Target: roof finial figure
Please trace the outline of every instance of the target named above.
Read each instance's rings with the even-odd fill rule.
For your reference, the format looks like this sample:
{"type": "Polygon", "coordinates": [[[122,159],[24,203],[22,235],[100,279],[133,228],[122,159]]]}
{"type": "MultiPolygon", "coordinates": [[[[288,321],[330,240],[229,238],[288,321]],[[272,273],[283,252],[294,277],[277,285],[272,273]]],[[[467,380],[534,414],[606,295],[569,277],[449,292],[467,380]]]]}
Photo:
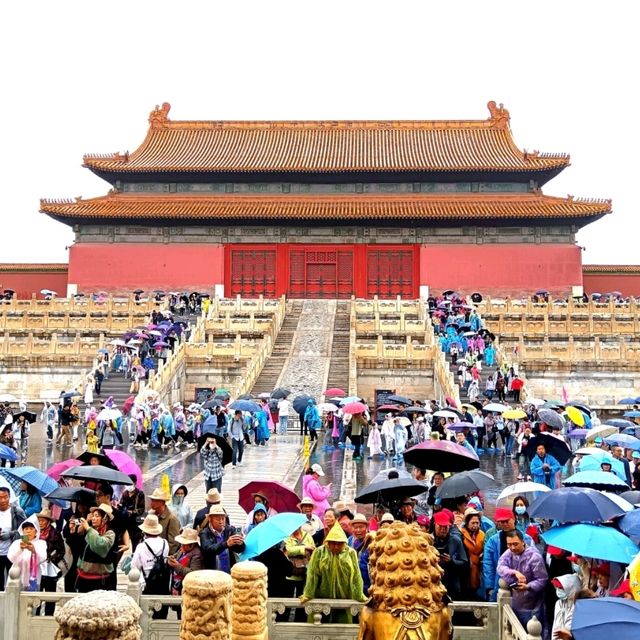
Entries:
{"type": "Polygon", "coordinates": [[[510,120],[510,116],[509,112],[501,102],[498,106],[495,101],[491,101],[487,104],[490,114],[490,120],[493,121],[495,126],[507,126],[510,120]]]}
{"type": "Polygon", "coordinates": [[[149,118],[149,122],[152,128],[160,128],[164,127],[169,120],[168,116],[171,106],[167,101],[160,106],[156,105],[155,109],[151,112],[149,118]]]}

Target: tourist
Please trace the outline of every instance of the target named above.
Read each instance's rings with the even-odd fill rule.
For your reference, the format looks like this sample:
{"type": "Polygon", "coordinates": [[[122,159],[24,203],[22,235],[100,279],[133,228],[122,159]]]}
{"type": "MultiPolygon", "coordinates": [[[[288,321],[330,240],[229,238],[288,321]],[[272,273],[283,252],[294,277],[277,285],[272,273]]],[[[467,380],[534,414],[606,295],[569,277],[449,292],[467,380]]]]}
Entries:
{"type": "Polygon", "coordinates": [[[214,436],[210,435],[206,440],[200,451],[204,464],[204,471],[205,487],[208,492],[211,488],[216,488],[220,492],[222,488],[222,479],[224,475],[224,470],[222,464],[223,454],[222,450],[218,445],[214,436]]]}
{"type": "Polygon", "coordinates": [[[406,524],[411,524],[416,522],[417,516],[415,512],[415,499],[408,497],[404,497],[399,503],[398,509],[398,513],[396,519],[397,520],[406,524]]]}
{"type": "Polygon", "coordinates": [[[28,518],[38,513],[42,510],[42,500],[40,494],[34,486],[24,481],[20,481],[20,490],[18,494],[20,507],[28,518]]]}
{"type": "Polygon", "coordinates": [[[278,411],[278,435],[287,435],[289,413],[291,408],[291,403],[286,397],[279,400],[277,405],[278,411]]]}
{"type": "Polygon", "coordinates": [[[471,508],[475,510],[479,513],[481,522],[480,526],[480,530],[486,534],[490,530],[495,528],[495,523],[491,519],[484,515],[484,507],[481,497],[477,495],[470,498],[467,505],[467,508],[471,508]]]}
{"type": "Polygon", "coordinates": [[[0,486],[0,591],[4,591],[6,577],[11,564],[7,556],[10,544],[20,536],[19,527],[26,518],[24,511],[19,506],[10,504],[10,488],[5,486],[0,486]]]}
{"type": "MultiPolygon", "coordinates": [[[[299,599],[302,604],[316,598],[323,599],[344,599],[364,602],[366,598],[363,592],[363,583],[355,550],[347,546],[347,537],[339,525],[335,524],[328,533],[322,545],[315,549],[311,556],[307,570],[307,576],[303,594],[299,599]]],[[[352,622],[352,616],[349,611],[341,610],[334,610],[327,616],[323,616],[323,622],[348,624],[352,622]]]]}
{"type": "Polygon", "coordinates": [[[253,510],[248,514],[250,522],[243,527],[243,533],[245,536],[259,524],[265,521],[268,517],[267,510],[264,504],[260,503],[256,503],[253,510]]]}
{"type": "Polygon", "coordinates": [[[381,426],[382,447],[385,454],[390,455],[395,453],[395,445],[394,424],[393,415],[389,412],[381,426]]]}
{"type": "Polygon", "coordinates": [[[177,552],[179,545],[175,540],[181,529],[180,522],[176,516],[172,513],[167,504],[169,501],[169,496],[162,490],[157,487],[149,497],[150,503],[150,507],[158,518],[159,523],[162,527],[161,537],[167,541],[169,546],[169,553],[173,555],[177,552]]]}
{"type": "Polygon", "coordinates": [[[137,546],[131,561],[131,567],[140,570],[140,585],[144,595],[164,595],[169,593],[169,574],[166,561],[169,554],[169,546],[166,540],[162,538],[163,528],[155,514],[148,514],[139,528],[144,534],[144,540],[137,546]]]}
{"type": "Polygon", "coordinates": [[[320,546],[328,533],[338,521],[339,513],[331,507],[330,507],[325,510],[322,520],[323,525],[313,536],[313,541],[316,546],[320,546]]]}
{"type": "Polygon", "coordinates": [[[133,551],[142,537],[139,526],[143,521],[146,508],[145,494],[137,486],[137,476],[134,474],[130,474],[131,484],[126,486],[117,506],[125,519],[127,528],[133,551]]]}
{"type": "Polygon", "coordinates": [[[525,496],[517,496],[513,499],[512,506],[512,510],[514,514],[516,528],[523,533],[528,533],[528,529],[532,524],[536,526],[528,513],[529,502],[525,496]]]}
{"type": "Polygon", "coordinates": [[[194,529],[200,531],[203,527],[207,525],[207,517],[211,506],[221,504],[222,500],[222,497],[218,490],[214,488],[208,491],[205,497],[205,506],[199,510],[197,512],[194,518],[194,529]]]}
{"type": "Polygon", "coordinates": [[[456,434],[456,443],[464,448],[471,453],[475,455],[475,450],[471,444],[467,440],[465,433],[459,430],[456,434]]]}
{"type": "MultiPolygon", "coordinates": [[[[57,587],[58,578],[60,574],[60,570],[57,565],[65,559],[65,543],[63,537],[57,530],[53,523],[54,519],[51,511],[47,509],[37,514],[37,519],[39,526],[39,539],[45,543],[46,547],[46,559],[41,565],[41,571],[40,590],[46,592],[55,592],[57,587]]],[[[53,615],[55,608],[55,603],[51,602],[47,602],[44,606],[44,611],[45,615],[53,615]]]]}
{"type": "Polygon", "coordinates": [[[182,584],[185,576],[192,571],[197,571],[204,568],[202,555],[198,533],[195,529],[189,528],[185,528],[174,540],[180,544],[180,548],[175,554],[168,556],[167,563],[171,571],[170,584],[170,593],[173,597],[182,595],[182,584]]]}
{"type": "Polygon", "coordinates": [[[525,629],[529,620],[535,615],[543,627],[543,637],[546,637],[545,629],[544,604],[544,589],[548,579],[547,571],[542,557],[535,547],[526,546],[523,535],[518,529],[505,532],[507,549],[500,557],[497,568],[497,575],[505,581],[512,589],[512,609],[525,629]]]}
{"type": "Polygon", "coordinates": [[[439,553],[439,563],[444,572],[442,583],[447,589],[448,595],[454,600],[461,600],[462,590],[462,581],[468,566],[468,558],[460,535],[452,535],[452,522],[449,514],[445,509],[434,514],[434,545],[439,553]]]}
{"type": "Polygon", "coordinates": [[[351,523],[354,517],[353,512],[349,509],[344,501],[335,501],[332,506],[334,510],[338,515],[338,522],[344,531],[347,536],[350,536],[352,534],[351,523]]]}
{"type": "Polygon", "coordinates": [[[556,459],[551,455],[546,453],[546,448],[544,444],[539,444],[536,449],[536,455],[534,455],[530,463],[530,469],[533,481],[538,483],[543,484],[552,489],[556,488],[556,475],[561,471],[562,467],[556,459]]]}
{"type": "Polygon", "coordinates": [[[395,458],[401,459],[405,449],[408,438],[408,433],[406,428],[399,417],[395,417],[394,420],[394,424],[393,428],[394,432],[395,452],[395,458]]]}
{"type": "Polygon", "coordinates": [[[7,552],[7,558],[12,564],[20,569],[20,574],[23,591],[40,591],[41,569],[41,564],[47,561],[47,546],[45,541],[39,539],[39,526],[37,517],[35,513],[20,524],[17,532],[20,538],[11,542],[7,552]]]}
{"type": "Polygon", "coordinates": [[[369,531],[375,532],[379,529],[382,518],[387,511],[387,510],[384,504],[379,503],[375,505],[374,512],[373,516],[369,519],[368,523],[368,527],[369,531]]]}
{"type": "Polygon", "coordinates": [[[468,600],[477,600],[484,595],[480,593],[480,589],[482,582],[482,560],[484,548],[484,542],[485,536],[480,527],[481,522],[480,513],[471,507],[466,509],[464,516],[464,524],[461,529],[463,540],[469,563],[469,572],[463,584],[463,599],[468,600]]]}
{"type": "Polygon", "coordinates": [[[229,424],[229,435],[231,439],[232,449],[232,468],[236,468],[236,466],[242,466],[242,462],[245,442],[245,432],[244,421],[241,410],[236,410],[232,419],[229,424]]]}
{"type": "Polygon", "coordinates": [[[309,430],[310,440],[313,441],[317,439],[317,431],[321,426],[322,423],[314,400],[310,398],[308,401],[303,420],[305,429],[305,436],[307,432],[307,427],[309,430]]]}
{"type": "Polygon", "coordinates": [[[47,434],[47,443],[52,443],[54,435],[54,430],[53,430],[57,420],[57,412],[51,401],[45,400],[43,409],[40,416],[41,422],[45,425],[47,434]]]}
{"type": "Polygon", "coordinates": [[[244,538],[240,533],[236,532],[236,528],[227,524],[227,515],[222,505],[212,505],[208,511],[207,525],[200,531],[200,542],[203,558],[204,569],[218,570],[229,574],[236,561],[236,553],[241,553],[245,549],[244,538]]]}
{"type": "Polygon", "coordinates": [[[632,480],[630,464],[628,460],[624,456],[624,451],[622,447],[618,445],[614,445],[611,449],[611,453],[614,459],[619,461],[624,468],[624,477],[622,478],[628,486],[632,486],[632,480]]]}
{"type": "Polygon", "coordinates": [[[171,510],[177,517],[180,523],[181,529],[192,526],[193,518],[190,505],[185,501],[188,494],[188,488],[184,485],[176,485],[173,490],[171,504],[171,510]]]}
{"type": "MultiPolygon", "coordinates": [[[[95,488],[96,494],[95,499],[98,506],[105,504],[111,506],[111,517],[110,528],[113,529],[116,535],[116,543],[115,547],[117,554],[117,560],[119,560],[124,552],[130,550],[131,544],[131,539],[127,527],[127,518],[120,508],[113,507],[113,487],[107,483],[102,483],[95,488]]],[[[113,583],[110,588],[116,589],[115,572],[112,576],[113,583]]]]}
{"type": "Polygon", "coordinates": [[[380,521],[379,529],[382,529],[388,526],[392,523],[393,523],[395,519],[391,513],[387,512],[382,517],[380,521]]]}
{"type": "MultiPolygon", "coordinates": [[[[289,578],[293,576],[294,568],[293,564],[288,557],[283,549],[282,543],[278,542],[270,547],[254,558],[255,561],[263,564],[267,569],[268,580],[267,581],[267,598],[288,598],[291,591],[291,584],[289,578]]],[[[285,622],[284,615],[280,618],[275,618],[285,622]]]]}
{"type": "Polygon", "coordinates": [[[315,463],[306,471],[303,477],[303,496],[311,498],[314,503],[314,513],[320,517],[324,515],[326,509],[330,506],[327,498],[331,495],[332,487],[331,483],[325,486],[320,484],[319,478],[326,476],[320,464],[315,463]]]}
{"type": "MultiPolygon", "coordinates": [[[[484,395],[490,400],[492,399],[495,393],[496,385],[494,380],[493,375],[489,375],[485,383],[485,388],[484,395]]],[[[489,365],[488,361],[486,365],[489,365]]]]}
{"type": "Polygon", "coordinates": [[[255,433],[255,445],[266,446],[270,436],[268,406],[265,401],[259,402],[260,410],[255,413],[256,424],[255,433]]]}
{"type": "Polygon", "coordinates": [[[82,537],[84,542],[84,547],[78,558],[77,565],[76,591],[80,593],[86,593],[94,590],[116,588],[109,586],[115,583],[117,560],[116,533],[111,527],[113,512],[111,506],[106,503],[90,509],[89,519],[71,520],[69,524],[71,536],[76,535],[82,537]]]}
{"type": "Polygon", "coordinates": [[[436,491],[441,485],[444,480],[444,473],[436,471],[431,478],[431,485],[428,490],[428,497],[427,502],[430,507],[434,506],[436,499],[436,491]]]}
{"type": "Polygon", "coordinates": [[[365,594],[367,593],[371,583],[369,573],[369,554],[368,545],[371,538],[367,536],[368,530],[368,524],[367,519],[362,513],[357,513],[354,517],[351,523],[352,531],[352,535],[348,537],[347,545],[356,551],[363,582],[363,589],[365,594]]]}
{"type": "Polygon", "coordinates": [[[370,459],[374,456],[379,455],[384,456],[382,445],[382,440],[380,430],[377,423],[372,421],[369,426],[369,434],[367,440],[367,446],[369,449],[369,454],[368,459],[370,459]]]}
{"type": "Polygon", "coordinates": [[[61,427],[56,440],[56,446],[58,447],[63,446],[68,447],[72,446],[72,434],[71,427],[72,429],[73,416],[71,412],[71,404],[65,404],[60,414],[60,423],[61,427]]]}
{"type": "Polygon", "coordinates": [[[574,574],[566,574],[552,579],[551,583],[555,590],[557,598],[553,618],[551,633],[553,639],[566,637],[562,632],[571,630],[576,600],[579,596],[582,586],[579,578],[574,574]]]}

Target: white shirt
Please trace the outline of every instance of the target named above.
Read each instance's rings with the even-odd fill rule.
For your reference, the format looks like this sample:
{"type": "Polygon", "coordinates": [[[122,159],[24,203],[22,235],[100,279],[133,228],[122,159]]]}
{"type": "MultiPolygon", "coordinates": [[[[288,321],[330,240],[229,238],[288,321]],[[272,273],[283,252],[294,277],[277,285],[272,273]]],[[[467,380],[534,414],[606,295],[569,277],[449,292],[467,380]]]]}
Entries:
{"type": "MultiPolygon", "coordinates": [[[[4,532],[11,531],[12,523],[12,510],[10,506],[4,511],[0,511],[0,531],[4,532]]],[[[6,556],[9,548],[11,544],[12,540],[0,540],[0,555],[6,556]]]]}
{"type": "Polygon", "coordinates": [[[278,409],[279,415],[284,416],[289,416],[290,402],[286,399],[281,399],[278,403],[278,409]]]}
{"type": "Polygon", "coordinates": [[[153,555],[167,557],[169,552],[169,544],[164,538],[156,537],[154,538],[147,538],[138,544],[131,561],[131,567],[140,570],[140,576],[141,588],[144,588],[146,577],[149,573],[155,562],[153,555]],[[148,544],[151,549],[151,552],[147,546],[148,544]]]}

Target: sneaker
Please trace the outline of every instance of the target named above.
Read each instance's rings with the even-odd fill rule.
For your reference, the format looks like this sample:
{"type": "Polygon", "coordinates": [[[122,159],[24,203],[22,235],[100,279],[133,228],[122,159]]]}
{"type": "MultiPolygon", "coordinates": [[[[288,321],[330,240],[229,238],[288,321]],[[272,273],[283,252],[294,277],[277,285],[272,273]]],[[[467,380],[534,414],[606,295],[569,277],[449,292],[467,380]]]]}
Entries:
{"type": "Polygon", "coordinates": [[[238,461],[238,466],[242,467],[243,465],[242,461],[240,461],[239,463],[238,461]]]}
{"type": "Polygon", "coordinates": [[[234,463],[232,466],[232,469],[236,469],[236,465],[234,463]]]}

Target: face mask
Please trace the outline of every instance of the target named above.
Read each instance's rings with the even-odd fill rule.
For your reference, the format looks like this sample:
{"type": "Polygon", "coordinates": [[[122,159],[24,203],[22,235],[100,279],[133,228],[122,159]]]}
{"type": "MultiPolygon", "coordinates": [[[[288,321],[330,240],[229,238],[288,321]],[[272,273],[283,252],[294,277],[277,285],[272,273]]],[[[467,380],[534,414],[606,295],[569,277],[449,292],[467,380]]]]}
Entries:
{"type": "Polygon", "coordinates": [[[185,496],[174,495],[174,504],[180,505],[183,503],[184,497],[185,496]]]}
{"type": "Polygon", "coordinates": [[[517,515],[524,515],[526,512],[526,507],[524,506],[516,506],[515,509],[515,511],[517,515]]]}
{"type": "Polygon", "coordinates": [[[580,565],[573,563],[571,563],[573,573],[579,574],[581,571],[581,569],[580,565]]]}
{"type": "Polygon", "coordinates": [[[130,492],[130,493],[134,491],[135,489],[135,485],[132,484],[125,487],[126,491],[130,492]]]}
{"type": "Polygon", "coordinates": [[[556,589],[556,593],[557,597],[559,600],[563,600],[567,598],[567,594],[566,593],[563,589],[557,588],[556,589]]]}

